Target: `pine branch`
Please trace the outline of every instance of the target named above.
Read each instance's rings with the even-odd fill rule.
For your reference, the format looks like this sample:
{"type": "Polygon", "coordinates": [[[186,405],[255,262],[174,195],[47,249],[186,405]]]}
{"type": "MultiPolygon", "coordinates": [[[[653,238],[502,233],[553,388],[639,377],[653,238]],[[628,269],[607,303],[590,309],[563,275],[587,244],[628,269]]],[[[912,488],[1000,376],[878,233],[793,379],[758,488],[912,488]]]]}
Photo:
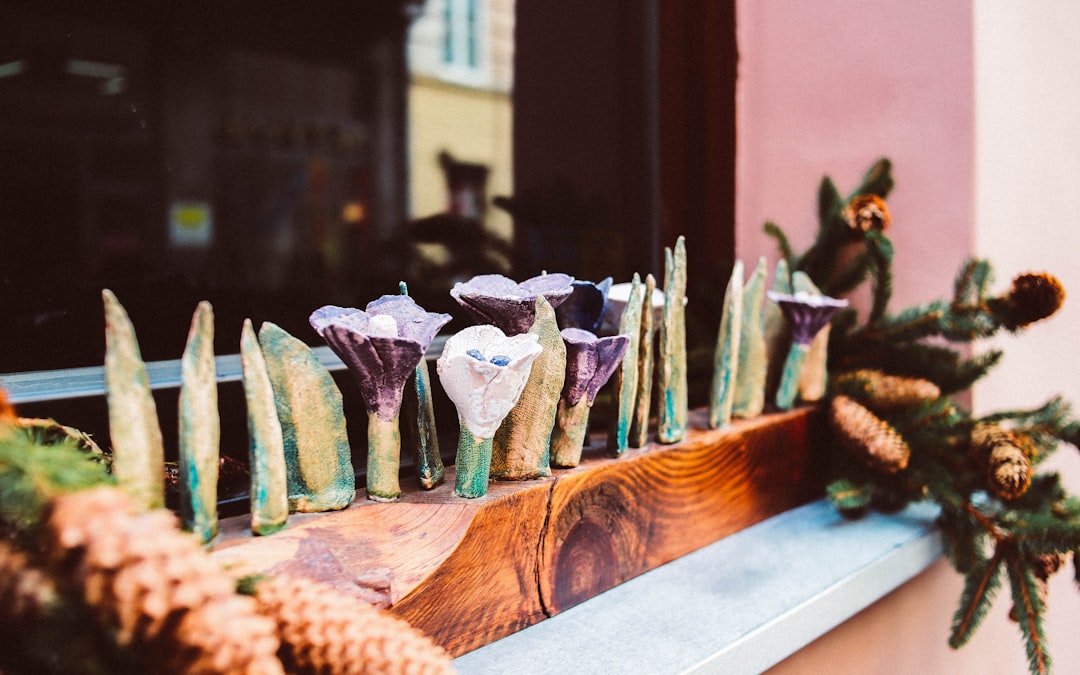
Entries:
{"type": "Polygon", "coordinates": [[[875,325],[884,317],[892,292],[892,275],[891,268],[893,256],[893,248],[889,239],[879,232],[871,231],[866,233],[866,239],[867,251],[872,260],[871,271],[871,276],[873,280],[873,297],[872,306],[867,321],[867,325],[875,325]]]}
{"type": "Polygon", "coordinates": [[[894,187],[894,180],[891,174],[891,161],[887,158],[879,158],[865,173],[860,184],[853,193],[852,197],[862,195],[873,194],[885,199],[894,187]]]}
{"type": "Polygon", "coordinates": [[[9,433],[0,438],[0,526],[23,534],[34,530],[40,522],[47,504],[53,497],[66,492],[111,482],[111,477],[96,455],[80,450],[74,439],[64,439],[54,445],[40,445],[22,433],[9,433]]]}
{"type": "Polygon", "coordinates": [[[865,483],[856,483],[847,479],[839,479],[827,485],[827,497],[840,514],[848,518],[861,517],[870,505],[873,493],[872,485],[865,483]]]}
{"type": "Polygon", "coordinates": [[[953,617],[949,642],[950,646],[955,649],[966,644],[985,617],[1000,586],[1000,570],[1003,560],[1001,553],[997,549],[991,558],[977,561],[971,568],[966,577],[960,601],[960,605],[953,617]]]}
{"type": "Polygon", "coordinates": [[[794,269],[795,263],[794,254],[789,240],[784,232],[778,225],[771,221],[767,221],[763,228],[764,232],[775,239],[781,256],[786,260],[789,269],[794,269]]]}
{"type": "Polygon", "coordinates": [[[822,284],[821,289],[823,294],[833,297],[839,297],[853,290],[866,280],[870,272],[871,256],[865,251],[861,251],[855,258],[848,263],[840,273],[822,284]]]}
{"type": "Polygon", "coordinates": [[[1049,672],[1051,664],[1049,655],[1046,651],[1046,643],[1043,625],[1044,604],[1039,594],[1038,583],[1030,567],[1024,564],[1015,550],[1006,555],[1006,564],[1019,626],[1024,637],[1030,673],[1042,675],[1049,672]]]}

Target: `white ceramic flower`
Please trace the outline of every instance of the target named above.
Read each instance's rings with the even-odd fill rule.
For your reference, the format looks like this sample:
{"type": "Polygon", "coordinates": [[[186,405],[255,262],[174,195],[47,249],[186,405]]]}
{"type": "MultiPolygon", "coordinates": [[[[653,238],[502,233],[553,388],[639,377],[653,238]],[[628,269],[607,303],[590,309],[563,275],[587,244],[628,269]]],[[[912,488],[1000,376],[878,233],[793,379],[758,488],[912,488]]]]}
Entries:
{"type": "Polygon", "coordinates": [[[499,328],[489,325],[477,325],[461,331],[448,339],[437,363],[437,369],[443,388],[456,407],[460,418],[474,436],[481,439],[491,439],[502,421],[519,399],[530,374],[532,363],[542,350],[536,334],[523,334],[507,337],[499,328]]]}

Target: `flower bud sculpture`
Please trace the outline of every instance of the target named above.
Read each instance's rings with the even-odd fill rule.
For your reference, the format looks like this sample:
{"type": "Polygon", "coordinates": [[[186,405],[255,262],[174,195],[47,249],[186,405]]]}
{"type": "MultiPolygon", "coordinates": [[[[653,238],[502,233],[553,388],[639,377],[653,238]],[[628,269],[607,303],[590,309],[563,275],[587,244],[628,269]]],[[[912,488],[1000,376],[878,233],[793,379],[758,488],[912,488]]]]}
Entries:
{"type": "Polygon", "coordinates": [[[578,328],[597,333],[603,323],[607,308],[607,297],[613,281],[610,276],[598,283],[581,280],[574,280],[572,284],[572,293],[556,310],[556,317],[560,328],[578,328]]]}
{"type": "Polygon", "coordinates": [[[393,501],[399,497],[400,436],[398,420],[406,381],[416,368],[439,329],[451,319],[451,315],[426,312],[408,296],[385,295],[368,304],[365,310],[325,306],[313,312],[308,321],[348,367],[360,390],[368,416],[368,442],[367,487],[368,498],[377,501],[393,501]]]}
{"type": "Polygon", "coordinates": [[[619,335],[601,338],[586,330],[575,328],[565,328],[561,332],[567,350],[566,376],[559,404],[551,444],[551,464],[565,468],[577,466],[580,460],[587,428],[589,412],[599,390],[609,379],[621,363],[631,342],[630,335],[619,335]]]}
{"type": "Polygon", "coordinates": [[[501,422],[518,401],[530,376],[533,363],[542,351],[537,334],[524,334],[508,337],[498,327],[487,325],[469,327],[449,338],[437,363],[437,371],[443,388],[458,410],[460,432],[455,467],[456,473],[455,494],[469,499],[486,495],[491,463],[492,441],[501,422]]]}
{"type": "Polygon", "coordinates": [[[565,349],[553,311],[573,293],[573,278],[564,274],[544,274],[527,280],[519,284],[501,275],[480,275],[465,283],[458,283],[451,291],[451,295],[478,322],[494,325],[508,335],[517,335],[526,332],[537,334],[543,350],[532,370],[532,374],[519,402],[507,416],[493,442],[492,476],[504,480],[526,480],[550,475],[550,442],[565,372],[565,349]]]}
{"type": "Polygon", "coordinates": [[[801,293],[790,295],[779,294],[770,291],[767,296],[778,304],[791,329],[792,343],[783,367],[780,384],[776,397],[776,404],[779,409],[786,410],[792,407],[797,393],[801,370],[815,336],[832,318],[841,309],[848,305],[848,300],[801,293]]]}

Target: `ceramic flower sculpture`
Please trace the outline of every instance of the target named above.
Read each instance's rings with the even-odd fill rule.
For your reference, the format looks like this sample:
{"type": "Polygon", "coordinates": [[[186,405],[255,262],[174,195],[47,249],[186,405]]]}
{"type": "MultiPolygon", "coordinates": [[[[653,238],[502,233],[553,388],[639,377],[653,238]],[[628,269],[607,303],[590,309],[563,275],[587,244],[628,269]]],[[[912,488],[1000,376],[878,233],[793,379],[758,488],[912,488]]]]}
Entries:
{"type": "Polygon", "coordinates": [[[554,273],[536,276],[519,283],[499,274],[478,275],[466,282],[458,282],[450,291],[451,295],[477,323],[497,326],[508,335],[515,335],[527,332],[535,322],[536,297],[544,297],[552,308],[558,308],[574,291],[574,278],[566,274],[554,273]]]}
{"type": "Polygon", "coordinates": [[[551,463],[556,467],[576,467],[580,461],[588,423],[589,412],[601,387],[607,382],[621,363],[631,342],[630,335],[619,335],[599,338],[592,332],[577,328],[565,328],[561,332],[567,352],[565,381],[559,403],[551,444],[551,463]]]}
{"type": "MultiPolygon", "coordinates": [[[[831,324],[826,324],[817,334],[811,343],[809,351],[801,369],[798,387],[798,398],[804,402],[812,402],[821,400],[825,396],[828,379],[827,370],[827,356],[829,339],[831,331],[831,324]]],[[[792,274],[792,286],[795,294],[803,293],[814,296],[824,295],[806,273],[798,270],[792,274]]]]}
{"type": "Polygon", "coordinates": [[[399,415],[406,381],[415,371],[435,335],[452,317],[448,314],[427,312],[406,295],[385,295],[371,303],[363,310],[326,305],[312,313],[308,321],[347,366],[358,385],[368,416],[367,494],[369,499],[377,501],[393,501],[400,496],[399,472],[400,462],[400,446],[399,415]]]}
{"type": "Polygon", "coordinates": [[[792,343],[784,364],[776,400],[777,407],[786,410],[792,408],[797,392],[801,370],[815,336],[832,318],[841,309],[849,305],[847,300],[796,292],[793,296],[769,291],[768,297],[778,304],[791,329],[792,343]]]}
{"type": "Polygon", "coordinates": [[[519,283],[500,275],[482,275],[455,286],[450,293],[478,322],[494,325],[510,336],[528,332],[537,334],[543,351],[532,368],[532,373],[518,403],[505,419],[493,442],[492,477],[508,480],[526,480],[550,475],[550,441],[565,373],[565,347],[561,338],[554,310],[573,293],[573,278],[564,274],[544,274],[519,283]]]}
{"type": "Polygon", "coordinates": [[[556,310],[556,317],[560,328],[578,328],[597,333],[603,323],[607,308],[607,297],[613,281],[610,276],[598,283],[581,280],[574,280],[572,284],[572,293],[556,310]]]}
{"type": "Polygon", "coordinates": [[[466,329],[449,338],[437,363],[437,371],[444,390],[457,408],[460,425],[459,443],[457,448],[455,494],[469,499],[486,495],[491,463],[493,438],[504,418],[518,401],[530,376],[533,364],[542,351],[537,334],[522,334],[508,337],[497,326],[477,325],[466,329]]]}

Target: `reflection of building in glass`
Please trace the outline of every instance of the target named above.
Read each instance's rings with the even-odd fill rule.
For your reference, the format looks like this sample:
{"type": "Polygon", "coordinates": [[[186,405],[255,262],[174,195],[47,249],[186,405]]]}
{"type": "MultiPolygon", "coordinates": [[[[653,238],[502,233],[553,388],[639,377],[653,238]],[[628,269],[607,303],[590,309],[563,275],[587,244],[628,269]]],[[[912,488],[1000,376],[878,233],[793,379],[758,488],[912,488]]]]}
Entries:
{"type": "Polygon", "coordinates": [[[480,219],[491,234],[506,240],[512,236],[512,221],[507,213],[487,208],[490,197],[512,193],[512,112],[514,0],[428,0],[412,25],[408,36],[409,114],[410,213],[416,219],[443,212],[480,219]]]}

